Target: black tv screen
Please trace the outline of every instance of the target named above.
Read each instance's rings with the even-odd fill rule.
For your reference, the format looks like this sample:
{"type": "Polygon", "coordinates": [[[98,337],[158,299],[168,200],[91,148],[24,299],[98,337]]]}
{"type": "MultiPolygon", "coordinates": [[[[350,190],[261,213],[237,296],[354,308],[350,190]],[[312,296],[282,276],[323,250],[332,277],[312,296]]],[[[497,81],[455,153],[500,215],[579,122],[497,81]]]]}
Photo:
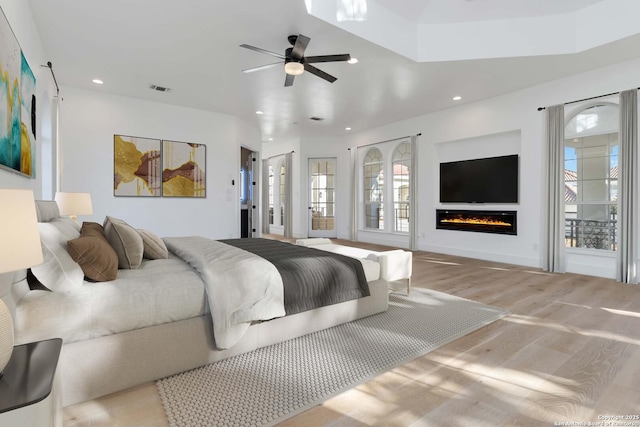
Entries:
{"type": "Polygon", "coordinates": [[[518,178],[519,162],[518,155],[503,156],[445,163],[440,163],[440,203],[518,203],[518,178]]]}

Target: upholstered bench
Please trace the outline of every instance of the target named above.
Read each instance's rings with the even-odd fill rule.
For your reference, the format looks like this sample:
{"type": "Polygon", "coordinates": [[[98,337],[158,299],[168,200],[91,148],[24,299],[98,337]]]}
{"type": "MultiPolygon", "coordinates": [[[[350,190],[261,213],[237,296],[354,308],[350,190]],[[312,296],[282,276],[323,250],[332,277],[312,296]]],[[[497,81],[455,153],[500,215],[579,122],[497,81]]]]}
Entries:
{"type": "Polygon", "coordinates": [[[354,247],[335,244],[329,239],[325,238],[309,238],[305,239],[298,239],[295,244],[310,247],[321,250],[337,253],[359,259],[373,260],[379,263],[380,267],[380,278],[386,281],[390,284],[397,282],[406,282],[407,295],[410,295],[411,286],[412,264],[412,252],[399,249],[381,252],[354,247]]]}

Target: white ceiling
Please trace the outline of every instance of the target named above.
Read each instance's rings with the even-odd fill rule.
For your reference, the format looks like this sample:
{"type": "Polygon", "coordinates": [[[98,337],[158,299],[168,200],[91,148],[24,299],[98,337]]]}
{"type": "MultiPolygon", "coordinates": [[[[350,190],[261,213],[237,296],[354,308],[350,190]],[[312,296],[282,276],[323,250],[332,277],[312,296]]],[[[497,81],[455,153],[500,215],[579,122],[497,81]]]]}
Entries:
{"type": "Polygon", "coordinates": [[[442,24],[475,21],[487,21],[524,18],[570,13],[578,11],[603,0],[401,0],[377,0],[377,3],[411,21],[426,24],[442,24]]]}
{"type": "MultiPolygon", "coordinates": [[[[640,35],[635,35],[574,54],[548,55],[419,63],[307,13],[314,0],[184,0],[180,1],[158,0],[29,0],[39,32],[59,84],[234,115],[259,128],[266,139],[344,135],[348,126],[354,132],[458,105],[451,97],[460,94],[464,103],[499,95],[547,81],[640,56],[640,35]],[[349,53],[359,59],[358,64],[334,63],[318,64],[318,68],[339,78],[333,85],[307,73],[296,78],[293,87],[283,88],[285,73],[280,67],[247,74],[240,70],[274,62],[276,58],[238,47],[244,43],[281,53],[289,46],[286,37],[299,32],[312,38],[305,55],[349,53]],[[159,93],[148,89],[150,83],[171,88],[170,93],[159,93]],[[96,77],[105,81],[99,87],[90,81],[96,77]],[[311,116],[325,117],[323,122],[310,121],[311,116]],[[265,115],[255,115],[256,110],[264,111],[265,115]]],[[[405,0],[375,0],[397,16],[414,17],[416,22],[457,22],[477,19],[498,21],[507,18],[573,13],[607,3],[618,4],[635,0],[405,0]],[[437,18],[428,14],[432,10],[438,10],[437,18]]]]}

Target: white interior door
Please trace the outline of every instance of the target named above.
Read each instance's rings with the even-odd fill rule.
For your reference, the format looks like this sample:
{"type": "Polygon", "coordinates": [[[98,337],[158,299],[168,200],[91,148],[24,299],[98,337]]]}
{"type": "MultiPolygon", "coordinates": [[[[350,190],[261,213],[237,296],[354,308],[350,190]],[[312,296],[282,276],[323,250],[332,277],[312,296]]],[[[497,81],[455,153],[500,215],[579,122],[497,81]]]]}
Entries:
{"type": "Polygon", "coordinates": [[[308,237],[324,237],[333,238],[337,237],[335,212],[336,158],[321,158],[319,159],[309,159],[309,202],[308,212],[309,216],[308,237]]]}

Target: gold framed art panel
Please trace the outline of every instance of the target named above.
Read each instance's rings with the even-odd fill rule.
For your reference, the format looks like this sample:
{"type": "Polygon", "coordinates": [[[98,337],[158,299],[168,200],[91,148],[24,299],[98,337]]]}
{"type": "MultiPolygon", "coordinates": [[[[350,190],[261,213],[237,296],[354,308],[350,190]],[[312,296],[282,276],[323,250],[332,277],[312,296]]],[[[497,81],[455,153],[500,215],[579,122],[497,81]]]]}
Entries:
{"type": "Polygon", "coordinates": [[[122,135],[114,135],[114,196],[123,197],[163,197],[206,198],[206,145],[200,144],[122,135]]]}

